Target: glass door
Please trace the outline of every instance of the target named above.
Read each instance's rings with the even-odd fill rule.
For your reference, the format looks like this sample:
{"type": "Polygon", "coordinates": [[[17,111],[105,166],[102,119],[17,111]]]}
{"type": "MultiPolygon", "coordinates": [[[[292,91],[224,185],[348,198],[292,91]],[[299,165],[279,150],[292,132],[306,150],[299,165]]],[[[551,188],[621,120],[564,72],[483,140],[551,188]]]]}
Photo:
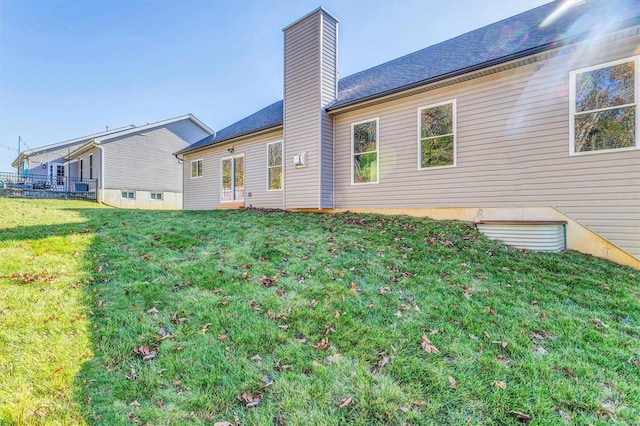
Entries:
{"type": "Polygon", "coordinates": [[[236,156],[222,159],[221,176],[222,190],[221,197],[221,201],[226,202],[243,201],[244,179],[244,156],[236,156]]]}

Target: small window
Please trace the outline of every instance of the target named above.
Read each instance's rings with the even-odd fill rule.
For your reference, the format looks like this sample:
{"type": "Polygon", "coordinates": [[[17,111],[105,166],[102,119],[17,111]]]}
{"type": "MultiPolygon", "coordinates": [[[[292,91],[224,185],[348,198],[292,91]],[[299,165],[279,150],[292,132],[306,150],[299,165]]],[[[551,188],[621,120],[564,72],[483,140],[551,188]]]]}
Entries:
{"type": "Polygon", "coordinates": [[[80,159],[79,162],[79,167],[80,181],[82,181],[84,177],[84,163],[83,159],[80,159]]]}
{"type": "Polygon", "coordinates": [[[267,172],[268,190],[281,190],[283,186],[283,175],[282,171],[283,167],[282,142],[274,142],[267,144],[267,156],[268,160],[267,165],[267,172]]]}
{"type": "Polygon", "coordinates": [[[378,118],[352,124],[352,184],[371,183],[378,183],[378,122],[378,118]]]}
{"type": "Polygon", "coordinates": [[[92,154],[90,155],[89,156],[89,179],[93,179],[93,154],[92,154]]]}
{"type": "Polygon", "coordinates": [[[163,194],[161,193],[151,193],[151,199],[154,200],[162,200],[163,198],[163,194]]]}
{"type": "Polygon", "coordinates": [[[455,133],[456,125],[456,103],[455,100],[424,107],[418,109],[419,140],[418,143],[418,168],[423,169],[452,166],[455,166],[456,150],[456,137],[455,133]]]}
{"type": "Polygon", "coordinates": [[[121,192],[122,196],[122,199],[135,199],[135,197],[134,192],[130,191],[123,191],[121,192]]]}
{"type": "Polygon", "coordinates": [[[570,109],[571,154],[589,153],[632,148],[637,148],[638,124],[638,115],[636,109],[636,101],[638,86],[638,57],[600,65],[576,71],[570,73],[571,102],[570,109]]]}
{"type": "Polygon", "coordinates": [[[191,161],[191,178],[196,178],[204,176],[203,175],[202,162],[201,158],[200,160],[191,161]]]}

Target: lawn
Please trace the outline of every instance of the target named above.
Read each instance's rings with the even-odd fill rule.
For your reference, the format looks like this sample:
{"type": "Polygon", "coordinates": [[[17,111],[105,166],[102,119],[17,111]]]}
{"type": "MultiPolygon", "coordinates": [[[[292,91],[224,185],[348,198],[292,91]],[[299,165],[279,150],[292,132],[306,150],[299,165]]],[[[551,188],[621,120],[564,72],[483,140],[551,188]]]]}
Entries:
{"type": "Polygon", "coordinates": [[[469,224],[413,218],[347,214],[327,215],[254,210],[242,211],[174,212],[118,210],[80,201],[0,199],[0,424],[99,424],[110,425],[153,424],[330,425],[345,424],[438,425],[553,424],[640,424],[640,279],[637,271],[577,253],[541,254],[507,248],[484,238],[469,224]]]}

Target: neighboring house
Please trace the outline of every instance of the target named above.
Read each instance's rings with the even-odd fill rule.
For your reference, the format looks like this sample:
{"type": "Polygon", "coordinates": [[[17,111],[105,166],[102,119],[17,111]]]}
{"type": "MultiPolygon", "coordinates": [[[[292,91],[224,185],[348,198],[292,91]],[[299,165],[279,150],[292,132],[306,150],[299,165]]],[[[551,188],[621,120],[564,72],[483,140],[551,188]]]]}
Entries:
{"type": "Polygon", "coordinates": [[[128,129],[117,133],[94,137],[69,152],[64,158],[67,165],[68,175],[81,179],[97,179],[98,201],[113,206],[125,208],[166,209],[180,209],[182,205],[182,163],[171,154],[205,137],[214,134],[212,130],[191,114],[183,116],[128,129]]]}
{"type": "Polygon", "coordinates": [[[69,153],[90,140],[111,135],[136,127],[134,125],[127,126],[74,139],[52,144],[20,152],[18,156],[12,163],[12,167],[16,168],[19,176],[26,178],[30,176],[34,176],[45,177],[51,181],[68,176],[67,166],[64,159],[69,153]]]}
{"type": "Polygon", "coordinates": [[[398,213],[477,222],[492,222],[497,226],[561,226],[566,232],[566,247],[640,268],[640,172],[639,115],[636,110],[640,84],[640,2],[633,0],[587,0],[583,2],[556,1],[342,79],[337,79],[337,20],[321,8],[284,28],[284,99],[176,153],[184,162],[184,209],[208,209],[247,206],[301,210],[352,211],[398,213]]]}

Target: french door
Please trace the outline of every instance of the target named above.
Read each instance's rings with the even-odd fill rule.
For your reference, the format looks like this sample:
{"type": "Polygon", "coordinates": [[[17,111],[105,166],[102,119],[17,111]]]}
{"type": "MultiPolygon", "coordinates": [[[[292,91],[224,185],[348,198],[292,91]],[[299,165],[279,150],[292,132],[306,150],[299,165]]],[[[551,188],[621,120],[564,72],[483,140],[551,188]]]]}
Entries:
{"type": "Polygon", "coordinates": [[[221,161],[221,180],[222,184],[221,193],[221,201],[224,202],[244,201],[244,155],[238,155],[236,156],[223,158],[221,161]]]}

